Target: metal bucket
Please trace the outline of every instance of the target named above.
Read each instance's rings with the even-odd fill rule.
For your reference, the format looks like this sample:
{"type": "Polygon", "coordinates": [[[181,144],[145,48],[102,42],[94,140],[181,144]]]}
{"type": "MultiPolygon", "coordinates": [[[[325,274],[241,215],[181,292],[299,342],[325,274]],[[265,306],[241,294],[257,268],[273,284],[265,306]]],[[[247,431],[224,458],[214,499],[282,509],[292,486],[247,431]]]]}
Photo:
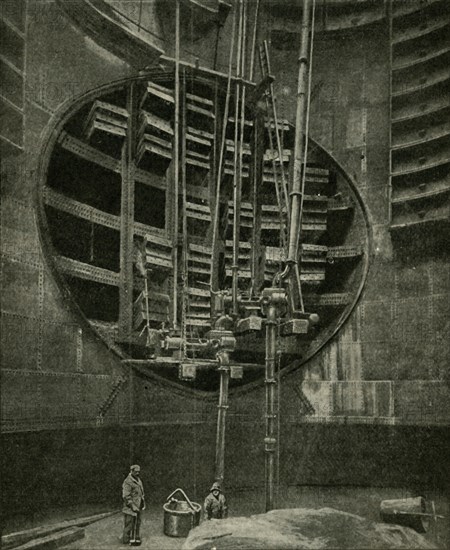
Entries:
{"type": "Polygon", "coordinates": [[[191,502],[183,490],[178,488],[168,497],[166,502],[163,506],[164,514],[164,534],[171,537],[187,537],[190,530],[198,525],[200,521],[201,507],[198,503],[191,502]],[[173,497],[178,492],[183,495],[184,500],[178,500],[173,497]]]}

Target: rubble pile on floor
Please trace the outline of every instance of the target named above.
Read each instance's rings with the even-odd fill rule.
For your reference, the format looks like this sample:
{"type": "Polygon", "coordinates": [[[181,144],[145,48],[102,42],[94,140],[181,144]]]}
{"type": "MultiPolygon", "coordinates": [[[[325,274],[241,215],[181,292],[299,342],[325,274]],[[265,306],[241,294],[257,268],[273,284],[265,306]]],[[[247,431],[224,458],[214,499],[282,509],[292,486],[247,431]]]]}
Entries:
{"type": "Polygon", "coordinates": [[[226,520],[216,520],[206,521],[191,531],[183,546],[183,550],[211,550],[252,549],[257,548],[261,550],[322,549],[432,549],[436,547],[411,528],[374,522],[362,517],[330,508],[320,509],[290,509],[274,510],[267,513],[245,517],[230,518],[226,520]]]}

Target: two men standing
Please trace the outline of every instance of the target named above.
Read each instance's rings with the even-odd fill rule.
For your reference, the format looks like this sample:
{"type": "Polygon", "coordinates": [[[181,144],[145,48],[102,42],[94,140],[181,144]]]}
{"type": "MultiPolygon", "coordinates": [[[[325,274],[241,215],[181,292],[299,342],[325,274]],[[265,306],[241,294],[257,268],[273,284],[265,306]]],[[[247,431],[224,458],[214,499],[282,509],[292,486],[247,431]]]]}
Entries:
{"type": "Polygon", "coordinates": [[[122,544],[129,544],[132,546],[139,546],[141,543],[140,535],[141,513],[145,508],[145,502],[143,485],[140,479],[140,465],[132,465],[129,474],[124,481],[122,487],[124,526],[122,540],[122,544]]]}
{"type": "MultiPolygon", "coordinates": [[[[122,539],[122,544],[128,544],[132,546],[139,546],[141,543],[140,535],[141,517],[141,513],[145,508],[145,501],[144,490],[140,475],[141,470],[139,465],[132,465],[129,473],[122,485],[124,524],[122,539]]],[[[204,503],[204,513],[205,519],[222,519],[227,517],[228,510],[225,497],[218,482],[214,482],[204,503]]]]}

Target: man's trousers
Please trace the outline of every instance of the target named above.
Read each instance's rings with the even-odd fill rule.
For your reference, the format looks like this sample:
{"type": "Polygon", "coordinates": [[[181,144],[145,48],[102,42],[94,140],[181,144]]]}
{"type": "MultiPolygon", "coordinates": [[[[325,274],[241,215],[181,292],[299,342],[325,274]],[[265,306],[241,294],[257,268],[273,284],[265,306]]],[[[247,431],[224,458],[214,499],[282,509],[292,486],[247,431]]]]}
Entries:
{"type": "Polygon", "coordinates": [[[129,514],[124,514],[124,527],[123,531],[122,542],[125,544],[132,542],[140,541],[140,532],[141,518],[141,514],[139,511],[135,517],[129,514]]]}

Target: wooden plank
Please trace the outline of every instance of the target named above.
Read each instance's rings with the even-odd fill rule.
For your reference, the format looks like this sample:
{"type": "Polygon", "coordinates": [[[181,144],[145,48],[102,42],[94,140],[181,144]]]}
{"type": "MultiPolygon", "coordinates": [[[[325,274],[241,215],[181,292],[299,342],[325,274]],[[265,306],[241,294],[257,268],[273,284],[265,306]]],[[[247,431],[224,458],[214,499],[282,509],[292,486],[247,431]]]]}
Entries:
{"type": "Polygon", "coordinates": [[[31,540],[35,539],[76,526],[82,527],[109,517],[118,513],[118,511],[112,511],[74,519],[47,526],[42,526],[8,534],[1,537],[1,547],[4,550],[9,550],[10,548],[14,548],[31,540]]]}
{"type": "Polygon", "coordinates": [[[85,532],[83,528],[75,527],[71,527],[71,528],[56,532],[41,538],[37,538],[17,547],[16,550],[52,550],[84,538],[85,532]]]}

